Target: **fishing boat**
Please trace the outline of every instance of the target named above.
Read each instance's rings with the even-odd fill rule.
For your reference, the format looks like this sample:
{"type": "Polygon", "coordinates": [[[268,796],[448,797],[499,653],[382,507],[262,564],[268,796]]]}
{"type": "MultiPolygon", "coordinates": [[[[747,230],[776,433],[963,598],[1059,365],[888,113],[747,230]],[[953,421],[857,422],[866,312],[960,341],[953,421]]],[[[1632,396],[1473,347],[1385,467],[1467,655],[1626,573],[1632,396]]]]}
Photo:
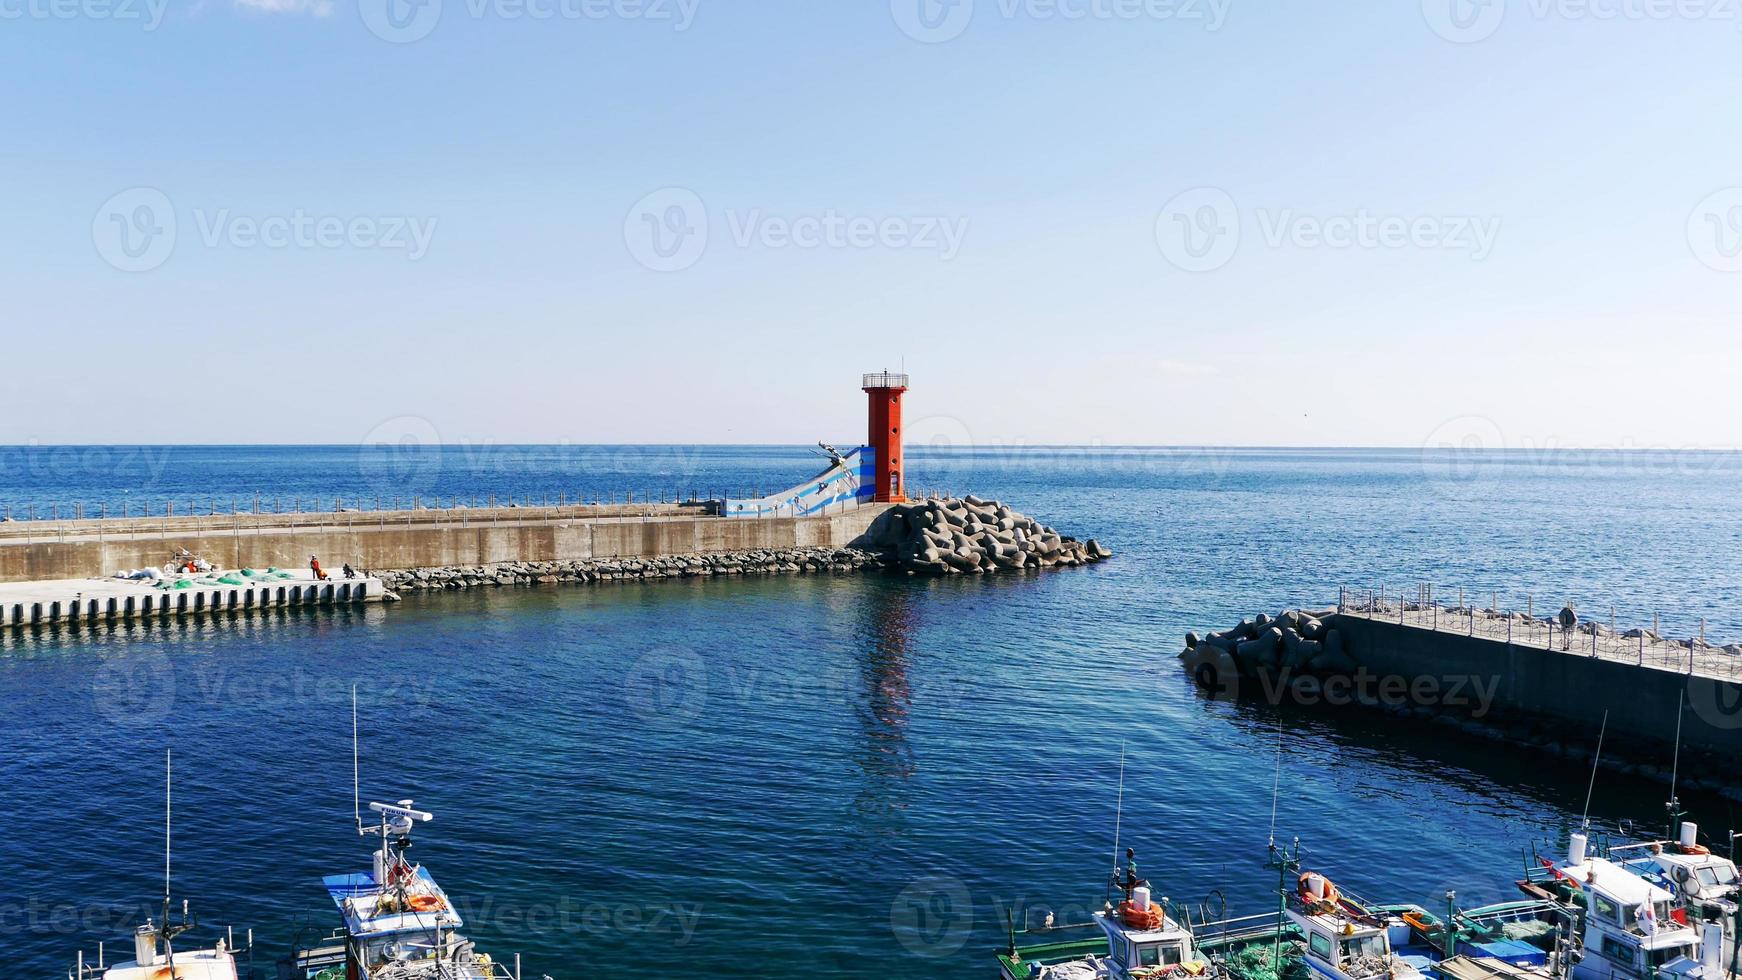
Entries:
{"type": "Polygon", "coordinates": [[[1371,903],[1341,888],[1322,874],[1309,871],[1299,874],[1286,914],[1302,937],[1300,957],[1311,974],[1331,980],[1410,980],[1495,975],[1546,980],[1558,976],[1555,919],[1560,908],[1556,903],[1541,901],[1505,903],[1467,910],[1457,909],[1455,892],[1446,892],[1447,912],[1442,919],[1416,903],[1371,903]]]}
{"type": "Polygon", "coordinates": [[[183,899],[178,918],[172,919],[170,845],[170,755],[166,752],[166,804],[164,888],[161,916],[154,920],[149,917],[133,931],[131,938],[133,959],[109,963],[105,944],[99,943],[94,961],[81,950],[67,980],[246,980],[253,975],[253,930],[246,932],[244,945],[238,947],[233,929],[226,929],[224,938],[205,948],[176,949],[176,940],[199,927],[183,899]]]}
{"type": "Polygon", "coordinates": [[[1571,911],[1575,925],[1574,943],[1576,960],[1570,973],[1574,980],[1649,980],[1664,975],[1720,980],[1723,976],[1724,929],[1721,923],[1712,923],[1703,932],[1695,929],[1669,889],[1615,861],[1590,853],[1587,832],[1571,833],[1566,860],[1559,862],[1541,857],[1518,884],[1531,897],[1556,901],[1571,911]]]}
{"type": "Polygon", "coordinates": [[[1088,922],[1045,926],[1040,929],[1017,931],[1011,923],[1009,945],[998,953],[1001,980],[1158,980],[1165,977],[1230,977],[1229,965],[1238,954],[1251,951],[1259,960],[1278,938],[1276,915],[1212,920],[1206,903],[1195,921],[1188,908],[1155,895],[1149,882],[1137,875],[1134,850],[1126,849],[1126,868],[1114,871],[1101,909],[1090,914],[1088,922]],[[1025,946],[1018,943],[1018,937],[1037,937],[1025,946]],[[1115,889],[1122,896],[1116,906],[1112,899],[1115,889]]]}
{"type": "Polygon", "coordinates": [[[355,708],[353,704],[354,802],[358,835],[379,834],[380,842],[368,871],[325,876],[321,881],[344,924],[315,945],[296,949],[279,966],[279,980],[522,980],[518,954],[512,970],[481,950],[460,932],[465,923],[452,902],[427,869],[406,858],[415,825],[433,820],[433,813],[414,808],[411,798],[392,803],[370,802],[369,809],[380,821],[366,826],[361,815],[355,708]]]}
{"type": "MultiPolygon", "coordinates": [[[[1742,952],[1738,952],[1737,935],[1742,925],[1742,877],[1733,858],[1715,853],[1710,846],[1700,843],[1699,827],[1694,822],[1680,821],[1681,814],[1672,798],[1670,811],[1677,833],[1673,839],[1629,839],[1619,843],[1609,842],[1599,848],[1604,858],[1674,896],[1670,917],[1674,922],[1691,927],[1700,935],[1702,956],[1709,933],[1715,933],[1720,944],[1719,961],[1728,976],[1742,971],[1742,952]]],[[[1732,849],[1738,835],[1730,834],[1728,843],[1732,849]]]]}

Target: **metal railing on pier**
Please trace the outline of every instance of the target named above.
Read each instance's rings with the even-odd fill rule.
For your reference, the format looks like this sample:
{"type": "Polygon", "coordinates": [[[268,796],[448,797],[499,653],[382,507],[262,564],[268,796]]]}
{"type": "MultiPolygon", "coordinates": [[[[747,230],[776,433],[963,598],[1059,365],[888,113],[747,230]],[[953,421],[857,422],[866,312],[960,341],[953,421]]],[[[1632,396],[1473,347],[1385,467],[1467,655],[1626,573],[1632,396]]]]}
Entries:
{"type": "Polygon", "coordinates": [[[1490,593],[1488,605],[1478,607],[1479,597],[1459,589],[1456,605],[1442,602],[1433,585],[1423,583],[1408,591],[1379,589],[1339,589],[1338,610],[1343,614],[1441,632],[1461,634],[1574,656],[1584,656],[1696,676],[1742,681],[1742,644],[1720,645],[1706,639],[1703,619],[1696,634],[1682,639],[1665,635],[1660,626],[1623,628],[1617,624],[1612,606],[1606,621],[1586,619],[1582,613],[1572,630],[1563,629],[1558,619],[1559,609],[1539,609],[1533,597],[1524,597],[1523,610],[1501,607],[1498,596],[1490,593]]]}

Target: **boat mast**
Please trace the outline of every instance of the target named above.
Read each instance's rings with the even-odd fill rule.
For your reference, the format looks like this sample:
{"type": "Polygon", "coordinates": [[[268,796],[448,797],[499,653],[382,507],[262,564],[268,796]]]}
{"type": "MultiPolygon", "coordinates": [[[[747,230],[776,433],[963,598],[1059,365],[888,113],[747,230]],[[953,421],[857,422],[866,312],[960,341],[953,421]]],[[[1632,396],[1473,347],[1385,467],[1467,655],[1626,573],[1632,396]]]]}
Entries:
{"type": "Polygon", "coordinates": [[[1275,824],[1279,795],[1282,757],[1283,733],[1279,717],[1277,731],[1277,742],[1273,791],[1272,823],[1267,848],[1267,865],[1276,867],[1279,874],[1279,910],[1273,948],[1272,971],[1279,980],[1282,975],[1281,950],[1288,906],[1287,876],[1290,872],[1299,868],[1300,843],[1298,837],[1293,839],[1291,848],[1278,850],[1275,838],[1275,824]]]}
{"type": "Polygon", "coordinates": [[[1679,771],[1679,750],[1682,733],[1683,712],[1685,707],[1686,692],[1682,691],[1678,696],[1678,708],[1674,754],[1672,758],[1672,775],[1669,799],[1667,803],[1669,826],[1666,840],[1678,840],[1678,823],[1683,815],[1676,793],[1679,771]]]}
{"type": "Polygon", "coordinates": [[[1126,744],[1122,739],[1116,806],[1115,833],[1114,844],[1112,854],[1112,880],[1117,880],[1119,873],[1120,842],[1122,818],[1123,779],[1125,768],[1126,744]]]}

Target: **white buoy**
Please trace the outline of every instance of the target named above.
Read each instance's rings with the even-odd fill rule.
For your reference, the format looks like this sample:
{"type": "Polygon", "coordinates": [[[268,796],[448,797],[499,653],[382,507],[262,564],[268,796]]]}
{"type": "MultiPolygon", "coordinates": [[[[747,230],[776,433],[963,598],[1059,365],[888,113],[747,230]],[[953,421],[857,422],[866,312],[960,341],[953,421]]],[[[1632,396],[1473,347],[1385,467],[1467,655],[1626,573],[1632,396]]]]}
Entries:
{"type": "Polygon", "coordinates": [[[1692,822],[1683,822],[1680,826],[1680,845],[1685,848],[1690,848],[1696,845],[1697,841],[1697,825],[1692,822]]]}
{"type": "Polygon", "coordinates": [[[135,957],[137,964],[142,967],[153,967],[158,965],[156,934],[155,928],[149,921],[135,929],[135,957]]]}
{"type": "Polygon", "coordinates": [[[1132,896],[1132,901],[1135,908],[1140,911],[1146,911],[1150,908],[1151,890],[1147,887],[1139,886],[1133,889],[1132,896]]]}
{"type": "Polygon", "coordinates": [[[1586,834],[1579,832],[1570,834],[1568,853],[1568,863],[1575,866],[1583,864],[1586,858],[1588,840],[1586,834]]]}

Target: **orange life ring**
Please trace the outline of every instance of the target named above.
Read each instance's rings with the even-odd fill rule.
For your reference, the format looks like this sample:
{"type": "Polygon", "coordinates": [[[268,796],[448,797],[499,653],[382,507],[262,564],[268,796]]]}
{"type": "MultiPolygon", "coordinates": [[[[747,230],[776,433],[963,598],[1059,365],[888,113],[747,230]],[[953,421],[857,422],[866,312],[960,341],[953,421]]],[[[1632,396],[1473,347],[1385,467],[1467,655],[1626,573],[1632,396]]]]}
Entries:
{"type": "Polygon", "coordinates": [[[1313,871],[1300,874],[1297,884],[1297,893],[1304,904],[1310,907],[1325,904],[1335,906],[1339,901],[1340,895],[1336,886],[1326,877],[1313,871]]]}
{"type": "Polygon", "coordinates": [[[1146,929],[1160,929],[1164,921],[1162,912],[1159,906],[1153,902],[1146,908],[1140,909],[1132,902],[1128,900],[1120,902],[1119,911],[1121,922],[1128,927],[1146,929]]]}
{"type": "Polygon", "coordinates": [[[444,904],[440,898],[434,895],[421,894],[410,896],[406,905],[414,912],[431,912],[440,910],[444,904]]]}
{"type": "Polygon", "coordinates": [[[1695,843],[1691,845],[1678,845],[1678,850],[1683,854],[1697,856],[1710,855],[1710,850],[1708,846],[1695,843]]]}

